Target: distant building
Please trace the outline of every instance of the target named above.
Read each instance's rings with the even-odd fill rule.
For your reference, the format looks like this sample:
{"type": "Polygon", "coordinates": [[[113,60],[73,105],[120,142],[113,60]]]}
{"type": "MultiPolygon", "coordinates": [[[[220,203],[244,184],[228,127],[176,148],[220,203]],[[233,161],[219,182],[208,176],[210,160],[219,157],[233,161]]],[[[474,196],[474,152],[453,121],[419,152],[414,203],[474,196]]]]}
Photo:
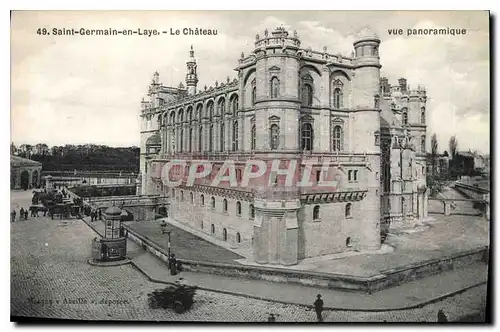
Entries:
{"type": "Polygon", "coordinates": [[[42,164],[38,162],[17,156],[11,155],[11,189],[28,189],[39,186],[40,184],[42,164]]]}
{"type": "Polygon", "coordinates": [[[432,155],[428,152],[426,162],[427,174],[431,175],[432,174],[438,175],[446,177],[448,174],[449,176],[449,170],[450,158],[447,153],[445,154],[438,154],[436,157],[436,161],[434,165],[435,169],[433,173],[433,166],[432,155]]]}

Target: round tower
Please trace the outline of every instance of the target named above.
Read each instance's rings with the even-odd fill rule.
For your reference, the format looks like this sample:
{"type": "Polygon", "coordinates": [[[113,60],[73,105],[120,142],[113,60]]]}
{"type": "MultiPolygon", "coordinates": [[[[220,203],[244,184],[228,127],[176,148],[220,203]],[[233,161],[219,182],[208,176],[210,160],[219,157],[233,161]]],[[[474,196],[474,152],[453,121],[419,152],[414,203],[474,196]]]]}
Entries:
{"type": "Polygon", "coordinates": [[[186,81],[187,91],[188,95],[192,95],[196,94],[197,85],[198,81],[197,68],[196,60],[194,57],[194,52],[193,45],[191,45],[190,54],[189,60],[186,62],[187,68],[186,81]]]}
{"type": "Polygon", "coordinates": [[[377,139],[380,134],[380,113],[379,104],[376,100],[380,90],[380,66],[379,50],[380,40],[377,35],[366,28],[359,33],[354,43],[355,55],[353,62],[355,69],[355,74],[353,78],[353,113],[350,118],[354,132],[353,152],[357,154],[364,154],[367,162],[366,177],[367,194],[363,201],[363,213],[365,217],[363,221],[361,246],[363,250],[376,250],[380,248],[380,222],[381,218],[380,207],[380,171],[380,144],[377,139]]]}
{"type": "Polygon", "coordinates": [[[256,60],[255,69],[256,90],[255,107],[256,140],[255,158],[262,160],[267,164],[266,176],[258,178],[254,205],[256,215],[254,221],[253,252],[255,260],[260,263],[292,265],[298,262],[298,229],[297,212],[300,207],[300,196],[296,184],[298,177],[286,172],[289,164],[294,162],[299,168],[300,162],[297,153],[299,146],[299,118],[301,103],[299,99],[299,81],[300,59],[299,53],[300,42],[296,33],[291,35],[281,26],[270,33],[266,30],[263,36],[257,35],[254,52],[256,60]],[[291,188],[284,185],[287,177],[293,178],[291,188]]]}

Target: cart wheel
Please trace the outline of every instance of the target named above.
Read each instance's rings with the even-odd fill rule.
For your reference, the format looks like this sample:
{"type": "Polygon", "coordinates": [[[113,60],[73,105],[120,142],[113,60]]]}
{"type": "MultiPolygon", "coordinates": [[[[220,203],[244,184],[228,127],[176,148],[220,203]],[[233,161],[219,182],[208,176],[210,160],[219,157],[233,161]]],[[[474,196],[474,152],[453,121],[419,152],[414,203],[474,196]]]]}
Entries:
{"type": "Polygon", "coordinates": [[[180,301],[176,301],[174,305],[174,309],[176,313],[180,314],[184,313],[185,309],[183,305],[180,301]]]}

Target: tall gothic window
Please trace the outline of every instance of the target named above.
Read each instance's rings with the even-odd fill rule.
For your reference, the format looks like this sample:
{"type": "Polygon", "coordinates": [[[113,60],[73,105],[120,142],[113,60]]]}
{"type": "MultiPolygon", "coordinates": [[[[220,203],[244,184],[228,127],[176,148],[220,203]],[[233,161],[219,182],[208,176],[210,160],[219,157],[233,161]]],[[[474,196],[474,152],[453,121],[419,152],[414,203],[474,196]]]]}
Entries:
{"type": "Polygon", "coordinates": [[[200,126],[199,131],[199,137],[198,146],[199,144],[198,148],[201,153],[203,150],[203,128],[204,127],[200,126]]]}
{"type": "Polygon", "coordinates": [[[183,147],[183,142],[184,136],[183,135],[184,131],[182,127],[180,130],[180,152],[183,152],[184,146],[183,147]]]}
{"type": "Polygon", "coordinates": [[[251,132],[251,150],[255,150],[256,146],[256,126],[254,125],[252,125],[251,132]]]}
{"type": "Polygon", "coordinates": [[[190,123],[192,120],[192,107],[189,107],[187,113],[187,121],[190,123]]]}
{"type": "Polygon", "coordinates": [[[341,126],[338,126],[338,125],[334,127],[333,132],[333,151],[342,151],[343,149],[343,134],[341,126]]]}
{"type": "Polygon", "coordinates": [[[278,78],[274,76],[271,80],[271,98],[278,98],[279,96],[279,80],[278,78]]]}
{"type": "Polygon", "coordinates": [[[279,143],[279,127],[277,124],[273,124],[270,128],[270,146],[271,150],[273,150],[278,149],[279,143]]]}
{"type": "Polygon", "coordinates": [[[193,130],[191,127],[189,130],[189,152],[192,152],[192,138],[193,130]]]}
{"type": "Polygon", "coordinates": [[[179,123],[183,124],[182,123],[184,120],[184,113],[182,109],[179,111],[179,123]]]}
{"type": "Polygon", "coordinates": [[[211,199],[211,206],[214,210],[215,209],[215,205],[216,205],[215,199],[213,196],[211,199]]]}
{"type": "Polygon", "coordinates": [[[225,127],[224,122],[221,123],[220,132],[220,150],[223,151],[224,151],[225,138],[224,133],[225,135],[225,127]]]}
{"type": "Polygon", "coordinates": [[[208,113],[210,122],[211,121],[213,120],[214,112],[214,107],[213,102],[210,102],[208,108],[208,113]]]}
{"type": "Polygon", "coordinates": [[[312,106],[313,102],[313,90],[311,85],[309,84],[303,84],[302,91],[302,102],[304,106],[312,106]]]}
{"type": "Polygon", "coordinates": [[[426,140],[425,136],[422,136],[421,141],[421,153],[425,153],[426,149],[424,148],[426,148],[425,144],[426,146],[426,140]]]}
{"type": "Polygon", "coordinates": [[[213,124],[210,124],[209,129],[209,152],[212,152],[213,150],[213,124]]]}
{"type": "Polygon", "coordinates": [[[205,202],[204,201],[204,197],[203,193],[200,197],[200,200],[201,206],[204,206],[205,202]]]}
{"type": "Polygon", "coordinates": [[[408,114],[406,110],[404,110],[403,113],[403,125],[407,125],[408,123],[408,114]]]}
{"type": "Polygon", "coordinates": [[[223,211],[226,212],[227,212],[228,208],[228,204],[226,199],[224,199],[223,202],[223,211]]]}
{"type": "Polygon", "coordinates": [[[236,212],[239,217],[241,214],[241,203],[238,201],[236,204],[236,212]]]}
{"type": "Polygon", "coordinates": [[[235,120],[233,124],[232,143],[233,151],[237,151],[238,149],[238,122],[236,121],[235,120]]]}
{"type": "Polygon", "coordinates": [[[256,102],[256,87],[253,87],[252,89],[252,93],[251,98],[252,106],[254,106],[256,102]]]}
{"type": "Polygon", "coordinates": [[[313,129],[311,124],[310,123],[306,123],[302,125],[301,138],[301,148],[302,150],[311,151],[313,148],[313,129]]]}
{"type": "Polygon", "coordinates": [[[425,107],[422,107],[421,110],[421,124],[425,124],[425,107]]]}
{"type": "Polygon", "coordinates": [[[217,113],[217,114],[222,115],[225,113],[225,100],[224,98],[220,98],[218,102],[217,113]]]}
{"type": "Polygon", "coordinates": [[[250,219],[254,219],[255,218],[255,214],[254,205],[252,204],[250,204],[249,208],[250,212],[249,210],[250,214],[250,219]]]}
{"type": "Polygon", "coordinates": [[[202,109],[203,107],[200,103],[197,107],[196,119],[197,118],[200,122],[202,118],[202,109]]]}
{"type": "Polygon", "coordinates": [[[341,89],[342,88],[335,88],[333,94],[333,107],[336,108],[342,108],[343,106],[343,93],[341,89]]]}
{"type": "Polygon", "coordinates": [[[239,107],[239,103],[238,96],[233,96],[232,100],[231,101],[231,111],[233,115],[237,113],[239,107]]]}

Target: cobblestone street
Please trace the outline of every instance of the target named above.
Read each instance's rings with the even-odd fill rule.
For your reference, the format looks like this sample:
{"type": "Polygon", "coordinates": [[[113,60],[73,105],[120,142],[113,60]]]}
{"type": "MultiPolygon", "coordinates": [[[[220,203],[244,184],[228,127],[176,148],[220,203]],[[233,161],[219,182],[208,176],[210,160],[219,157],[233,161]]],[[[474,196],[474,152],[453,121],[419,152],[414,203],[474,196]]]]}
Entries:
{"type": "MultiPolygon", "coordinates": [[[[176,314],[173,310],[149,309],[147,302],[147,294],[155,289],[166,286],[150,282],[146,277],[130,265],[111,267],[90,266],[86,261],[91,255],[91,241],[96,235],[82,220],[70,219],[66,224],[58,220],[41,217],[11,223],[11,316],[21,316],[68,319],[101,320],[191,321],[250,322],[266,321],[269,312],[277,315],[277,321],[296,322],[314,322],[316,318],[315,312],[300,306],[282,304],[212,292],[198,290],[193,308],[184,314],[176,314]]],[[[450,320],[456,320],[468,315],[484,311],[486,294],[486,284],[436,303],[417,309],[389,312],[327,312],[323,314],[325,322],[381,322],[385,320],[389,322],[435,322],[438,310],[442,307],[450,320]]],[[[31,196],[31,191],[24,192],[11,191],[12,206],[28,207],[31,196]]]]}

